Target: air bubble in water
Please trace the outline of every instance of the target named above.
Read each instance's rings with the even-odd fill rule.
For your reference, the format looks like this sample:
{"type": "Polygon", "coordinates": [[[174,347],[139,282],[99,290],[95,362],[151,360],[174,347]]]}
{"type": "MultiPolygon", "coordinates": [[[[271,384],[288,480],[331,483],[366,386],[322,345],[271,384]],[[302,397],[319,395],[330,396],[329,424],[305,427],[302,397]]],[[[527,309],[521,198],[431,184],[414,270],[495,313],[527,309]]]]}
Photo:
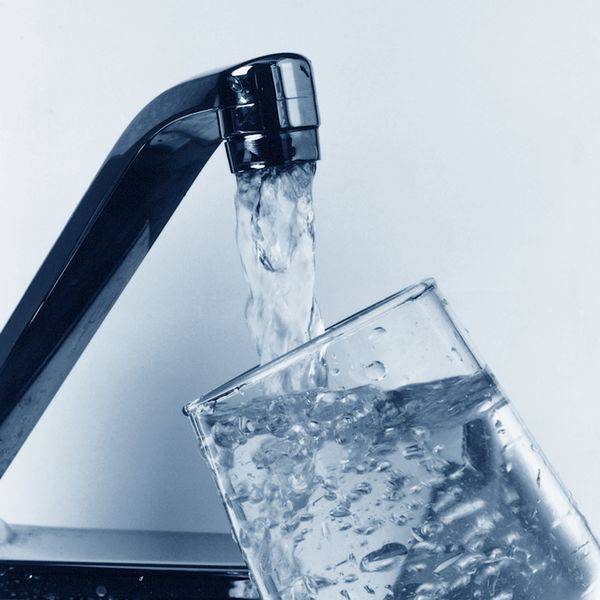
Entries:
{"type": "Polygon", "coordinates": [[[373,361],[364,367],[364,371],[367,378],[373,381],[377,381],[381,380],[385,377],[387,373],[385,365],[380,361],[373,361]]]}
{"type": "Polygon", "coordinates": [[[105,596],[106,596],[107,591],[106,587],[102,585],[98,585],[95,591],[96,591],[96,595],[101,598],[102,598],[105,596]]]}
{"type": "Polygon", "coordinates": [[[344,409],[337,393],[328,391],[318,393],[315,397],[312,405],[309,410],[309,414],[314,420],[321,421],[330,421],[337,417],[344,409]]]}
{"type": "Polygon", "coordinates": [[[398,564],[408,552],[407,547],[400,543],[388,543],[376,550],[367,554],[361,561],[360,568],[363,572],[373,572],[387,570],[398,564]]]}

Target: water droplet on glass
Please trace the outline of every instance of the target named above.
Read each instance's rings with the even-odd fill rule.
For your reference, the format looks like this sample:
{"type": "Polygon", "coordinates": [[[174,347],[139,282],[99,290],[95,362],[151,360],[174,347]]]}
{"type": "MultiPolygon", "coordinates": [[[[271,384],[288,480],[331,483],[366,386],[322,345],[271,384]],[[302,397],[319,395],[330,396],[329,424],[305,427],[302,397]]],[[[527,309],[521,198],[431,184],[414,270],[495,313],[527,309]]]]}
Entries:
{"type": "Polygon", "coordinates": [[[383,327],[376,327],[369,333],[368,338],[369,342],[373,345],[375,345],[387,332],[385,328],[383,327]]]}
{"type": "Polygon", "coordinates": [[[374,517],[370,517],[367,523],[368,524],[360,525],[354,528],[354,531],[360,535],[366,536],[370,535],[379,529],[383,525],[384,521],[380,519],[374,517]]]}
{"type": "Polygon", "coordinates": [[[380,361],[374,361],[364,367],[364,371],[367,378],[373,381],[377,381],[381,380],[386,376],[387,372],[384,364],[380,361]]]}
{"type": "Polygon", "coordinates": [[[346,517],[351,515],[351,512],[348,507],[347,507],[343,505],[338,505],[338,506],[331,510],[330,511],[329,515],[335,518],[339,518],[346,517]]]}
{"type": "Polygon", "coordinates": [[[366,495],[370,494],[372,490],[372,486],[368,482],[364,481],[357,484],[352,488],[352,492],[359,495],[366,495]]]}
{"type": "Polygon", "coordinates": [[[401,513],[393,513],[390,517],[390,521],[395,524],[399,526],[403,526],[407,523],[408,519],[409,518],[405,515],[401,513]]]}
{"type": "Polygon", "coordinates": [[[455,358],[456,357],[460,362],[464,362],[464,360],[461,354],[457,348],[453,346],[451,349],[451,352],[455,358]]]}
{"type": "Polygon", "coordinates": [[[107,592],[107,588],[102,585],[98,585],[96,589],[96,595],[101,598],[105,596],[107,592]]]}
{"type": "Polygon", "coordinates": [[[363,572],[371,572],[387,570],[398,564],[408,552],[407,547],[400,543],[389,543],[382,546],[378,549],[369,553],[361,560],[360,567],[363,572]]]}

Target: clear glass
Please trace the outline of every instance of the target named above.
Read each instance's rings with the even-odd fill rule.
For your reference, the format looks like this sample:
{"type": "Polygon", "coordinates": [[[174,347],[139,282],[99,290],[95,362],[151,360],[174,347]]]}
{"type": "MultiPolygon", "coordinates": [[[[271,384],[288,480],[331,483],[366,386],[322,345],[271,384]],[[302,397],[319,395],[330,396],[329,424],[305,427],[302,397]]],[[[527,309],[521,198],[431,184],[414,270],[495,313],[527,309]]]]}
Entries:
{"type": "Polygon", "coordinates": [[[263,600],[335,599],[420,600],[440,599],[557,600],[599,598],[600,550],[592,532],[484,363],[475,355],[432,279],[404,290],[334,326],[323,335],[267,365],[244,374],[186,407],[222,496],[235,535],[263,600]],[[317,372],[315,388],[305,390],[293,372],[306,372],[307,366],[317,372]]]}

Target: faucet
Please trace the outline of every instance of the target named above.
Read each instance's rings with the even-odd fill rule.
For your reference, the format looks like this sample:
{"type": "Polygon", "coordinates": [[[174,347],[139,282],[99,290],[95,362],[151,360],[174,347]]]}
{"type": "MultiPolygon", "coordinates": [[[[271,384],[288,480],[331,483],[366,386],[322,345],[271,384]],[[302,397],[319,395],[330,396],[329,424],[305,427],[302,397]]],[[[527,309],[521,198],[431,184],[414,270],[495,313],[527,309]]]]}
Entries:
{"type": "Polygon", "coordinates": [[[311,64],[304,56],[284,53],[265,56],[191,79],[162,93],[143,109],[121,135],[0,334],[0,477],[2,476],[105,317],[213,152],[224,141],[232,173],[319,159],[318,125],[319,121],[311,64]]]}

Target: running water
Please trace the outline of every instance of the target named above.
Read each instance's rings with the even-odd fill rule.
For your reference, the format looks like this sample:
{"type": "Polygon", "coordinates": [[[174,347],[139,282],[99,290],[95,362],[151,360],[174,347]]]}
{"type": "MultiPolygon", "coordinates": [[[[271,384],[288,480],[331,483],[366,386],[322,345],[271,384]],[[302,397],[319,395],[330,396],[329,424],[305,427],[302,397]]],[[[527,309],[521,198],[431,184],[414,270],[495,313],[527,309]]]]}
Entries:
{"type": "MultiPolygon", "coordinates": [[[[255,342],[262,365],[324,332],[324,326],[315,297],[314,218],[312,195],[312,183],[316,167],[314,162],[302,162],[283,166],[243,172],[237,175],[236,213],[237,217],[237,242],[250,292],[246,307],[246,319],[255,342]]],[[[312,357],[271,381],[270,393],[307,389],[323,384],[326,378],[325,368],[318,357],[312,357]]]]}
{"type": "MultiPolygon", "coordinates": [[[[263,387],[263,395],[235,393],[201,404],[198,417],[207,458],[216,476],[238,541],[264,600],[592,600],[600,597],[595,581],[600,570],[598,545],[488,371],[389,389],[385,386],[386,366],[377,360],[364,365],[364,385],[337,389],[329,384],[324,364],[318,356],[296,367],[288,365],[276,379],[263,387]]],[[[314,293],[315,270],[312,195],[313,162],[238,174],[237,239],[250,290],[246,316],[263,364],[324,331],[314,293]]],[[[385,334],[385,328],[375,326],[368,339],[375,340],[385,334]]]]}
{"type": "Polygon", "coordinates": [[[246,309],[246,318],[257,347],[262,365],[322,333],[324,328],[315,296],[314,219],[312,196],[312,183],[315,171],[315,162],[303,162],[290,165],[243,172],[237,175],[236,211],[237,215],[237,242],[250,291],[246,309]]]}

